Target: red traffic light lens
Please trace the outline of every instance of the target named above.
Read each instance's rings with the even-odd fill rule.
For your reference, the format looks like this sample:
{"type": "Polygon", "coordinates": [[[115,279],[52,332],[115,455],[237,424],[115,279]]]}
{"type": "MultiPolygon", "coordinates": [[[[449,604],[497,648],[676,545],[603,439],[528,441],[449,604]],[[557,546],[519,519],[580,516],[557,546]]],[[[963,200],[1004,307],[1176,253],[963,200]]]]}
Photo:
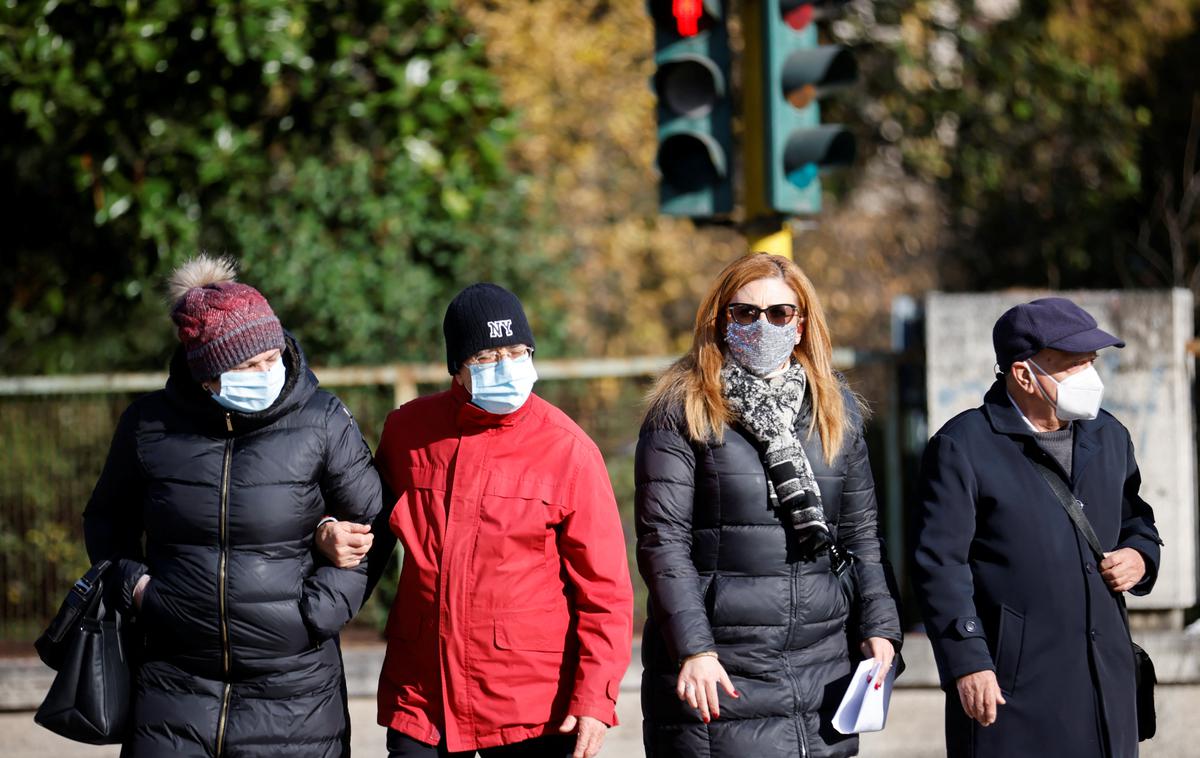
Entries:
{"type": "Polygon", "coordinates": [[[675,18],[677,30],[680,36],[685,37],[695,36],[699,31],[699,22],[704,12],[702,0],[672,0],[672,14],[675,18]]]}
{"type": "Polygon", "coordinates": [[[814,15],[814,7],[809,1],[789,7],[783,7],[783,13],[784,21],[793,29],[799,31],[804,29],[812,22],[814,15]]]}

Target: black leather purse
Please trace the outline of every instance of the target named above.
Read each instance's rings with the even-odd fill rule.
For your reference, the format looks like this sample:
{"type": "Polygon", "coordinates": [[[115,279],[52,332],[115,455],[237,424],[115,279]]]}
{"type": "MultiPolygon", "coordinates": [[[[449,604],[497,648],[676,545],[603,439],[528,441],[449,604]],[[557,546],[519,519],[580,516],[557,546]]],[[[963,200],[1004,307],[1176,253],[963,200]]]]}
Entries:
{"type": "Polygon", "coordinates": [[[131,694],[131,672],[126,647],[122,638],[122,620],[119,614],[106,608],[103,601],[104,575],[112,562],[104,560],[94,566],[74,584],[49,627],[34,644],[42,661],[58,672],[44,701],[36,713],[35,722],[68,739],[91,744],[110,744],[123,742],[129,721],[131,694]]]}
{"type": "MultiPolygon", "coordinates": [[[[1147,652],[1131,639],[1132,653],[1134,658],[1135,696],[1139,742],[1151,739],[1156,734],[1156,714],[1154,702],[1154,688],[1157,682],[1154,666],[1147,652]]],[[[1041,462],[1031,459],[1029,460],[1047,482],[1074,525],[1083,536],[1094,554],[1098,565],[1104,558],[1104,551],[1080,504],[1060,477],[1041,462]]],[[[1129,621],[1124,599],[1123,594],[1118,598],[1121,612],[1128,631],[1129,621]]]]}

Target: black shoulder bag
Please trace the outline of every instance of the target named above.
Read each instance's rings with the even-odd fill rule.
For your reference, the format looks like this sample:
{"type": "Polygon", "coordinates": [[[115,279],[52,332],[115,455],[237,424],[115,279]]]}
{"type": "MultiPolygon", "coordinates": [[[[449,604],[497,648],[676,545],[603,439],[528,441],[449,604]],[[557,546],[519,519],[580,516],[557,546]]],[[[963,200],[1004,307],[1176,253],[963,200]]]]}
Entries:
{"type": "Polygon", "coordinates": [[[35,722],[68,739],[91,744],[112,744],[122,742],[128,726],[131,695],[130,666],[122,635],[122,619],[103,604],[104,575],[112,562],[103,559],[74,584],[49,627],[35,643],[40,659],[58,672],[44,701],[36,713],[35,722]]]}
{"type": "MultiPolygon", "coordinates": [[[[1157,681],[1153,663],[1149,656],[1140,646],[1133,642],[1131,637],[1132,650],[1134,655],[1138,738],[1140,742],[1152,738],[1156,732],[1156,716],[1154,702],[1154,687],[1157,681]]],[[[1029,460],[1047,482],[1076,528],[1084,537],[1095,556],[1098,564],[1104,559],[1104,551],[1079,502],[1070,491],[1060,476],[1039,461],[1029,460]]],[[[1123,594],[1117,597],[1128,632],[1129,622],[1123,594]]]]}

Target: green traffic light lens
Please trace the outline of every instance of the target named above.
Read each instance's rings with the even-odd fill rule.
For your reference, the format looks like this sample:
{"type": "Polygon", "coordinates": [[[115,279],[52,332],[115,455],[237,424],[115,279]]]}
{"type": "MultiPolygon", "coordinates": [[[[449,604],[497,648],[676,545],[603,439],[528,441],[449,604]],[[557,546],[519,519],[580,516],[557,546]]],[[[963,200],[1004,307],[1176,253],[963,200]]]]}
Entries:
{"type": "Polygon", "coordinates": [[[818,177],[819,169],[815,163],[806,163],[798,169],[787,173],[787,181],[798,188],[806,188],[818,177]]]}
{"type": "Polygon", "coordinates": [[[815,128],[798,130],[788,137],[783,154],[783,168],[787,181],[794,186],[804,188],[811,184],[823,169],[853,164],[856,153],[856,143],[852,134],[839,125],[823,125],[815,128]]]}

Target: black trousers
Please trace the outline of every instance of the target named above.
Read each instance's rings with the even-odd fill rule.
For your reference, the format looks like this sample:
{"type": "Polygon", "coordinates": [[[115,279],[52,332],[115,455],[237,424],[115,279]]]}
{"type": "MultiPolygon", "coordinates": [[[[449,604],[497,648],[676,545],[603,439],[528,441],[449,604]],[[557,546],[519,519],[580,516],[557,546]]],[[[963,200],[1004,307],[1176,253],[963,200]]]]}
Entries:
{"type": "MultiPolygon", "coordinates": [[[[483,758],[569,758],[573,754],[576,742],[576,734],[548,735],[507,745],[479,749],[478,753],[483,758]]],[[[394,729],[388,729],[387,738],[388,758],[472,758],[476,755],[475,751],[455,752],[448,751],[444,740],[437,746],[428,745],[412,738],[394,729]]]]}

